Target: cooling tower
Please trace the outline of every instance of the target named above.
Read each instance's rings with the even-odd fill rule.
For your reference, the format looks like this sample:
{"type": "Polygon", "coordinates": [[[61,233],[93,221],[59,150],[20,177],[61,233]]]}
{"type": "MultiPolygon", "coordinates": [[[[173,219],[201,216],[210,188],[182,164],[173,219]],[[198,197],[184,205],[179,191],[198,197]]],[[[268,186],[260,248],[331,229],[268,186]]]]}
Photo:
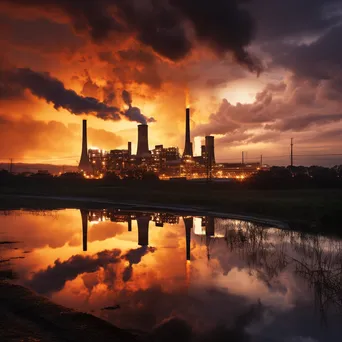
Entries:
{"type": "Polygon", "coordinates": [[[214,141],[214,137],[212,136],[206,136],[205,139],[205,147],[207,162],[209,166],[211,166],[215,164],[215,158],[214,141]]]}
{"type": "Polygon", "coordinates": [[[149,242],[149,224],[150,218],[145,216],[143,216],[137,218],[138,230],[138,244],[141,246],[148,246],[149,242]]]}
{"type": "Polygon", "coordinates": [[[144,124],[140,124],[139,126],[138,124],[138,140],[137,157],[146,157],[150,156],[150,154],[148,144],[148,125],[144,124]]]}
{"type": "Polygon", "coordinates": [[[79,169],[80,171],[91,172],[91,166],[89,161],[87,143],[87,120],[83,120],[82,140],[82,150],[81,157],[79,165],[79,169]]]}
{"type": "Polygon", "coordinates": [[[186,122],[185,141],[185,145],[183,155],[183,157],[188,156],[193,156],[193,153],[192,144],[190,140],[190,108],[186,108],[186,122]]]}
{"type": "Polygon", "coordinates": [[[132,154],[132,143],[130,142],[128,142],[128,154],[130,158],[132,154]]]}

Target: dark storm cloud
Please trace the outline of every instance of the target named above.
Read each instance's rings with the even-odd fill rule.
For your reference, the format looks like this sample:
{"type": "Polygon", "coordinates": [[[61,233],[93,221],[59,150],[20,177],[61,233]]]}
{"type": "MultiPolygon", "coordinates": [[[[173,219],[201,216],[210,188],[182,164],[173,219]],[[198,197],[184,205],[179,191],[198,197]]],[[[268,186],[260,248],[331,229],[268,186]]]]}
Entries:
{"type": "Polygon", "coordinates": [[[113,263],[119,263],[121,251],[116,249],[111,251],[103,251],[93,256],[88,256],[76,255],[63,262],[62,263],[59,259],[55,261],[53,266],[49,266],[46,270],[42,270],[36,273],[27,285],[39,293],[46,294],[61,290],[64,286],[66,282],[74,279],[79,275],[85,273],[89,273],[97,271],[100,267],[104,267],[113,263]]]}
{"type": "Polygon", "coordinates": [[[0,22],[2,23],[2,27],[0,31],[0,40],[22,50],[22,48],[33,51],[39,51],[39,53],[48,54],[60,53],[61,51],[66,52],[74,52],[81,48],[85,43],[85,39],[75,35],[70,25],[53,22],[43,18],[35,19],[20,20],[0,13],[0,22]]]}
{"type": "Polygon", "coordinates": [[[269,124],[265,126],[266,129],[282,131],[290,131],[288,130],[297,131],[302,131],[311,126],[316,125],[323,125],[335,122],[338,122],[342,120],[342,114],[308,114],[300,116],[289,117],[273,124],[269,124]]]}
{"type": "Polygon", "coordinates": [[[90,0],[86,1],[80,0],[5,0],[12,5],[23,6],[33,6],[40,10],[44,10],[48,13],[53,9],[61,10],[69,17],[76,31],[88,31],[94,42],[100,42],[109,38],[112,33],[123,37],[134,36],[141,42],[150,47],[160,55],[174,61],[180,60],[187,56],[193,48],[194,43],[189,37],[185,23],[190,23],[193,27],[196,38],[210,46],[214,51],[220,54],[227,52],[232,52],[236,60],[253,71],[260,72],[260,64],[253,59],[245,49],[253,39],[255,30],[253,19],[246,9],[240,6],[248,0],[218,0],[211,2],[204,0],[171,0],[159,1],[147,0],[142,3],[131,0],[90,0]]]}
{"type": "Polygon", "coordinates": [[[250,2],[247,7],[253,15],[256,21],[258,30],[258,37],[261,41],[268,40],[282,39],[293,36],[319,34],[324,30],[331,27],[340,21],[339,10],[334,10],[335,6],[341,5],[340,0],[285,0],[259,0],[250,2]]]}
{"type": "Polygon", "coordinates": [[[309,45],[300,45],[286,50],[285,53],[279,54],[275,53],[275,61],[280,64],[293,70],[298,77],[301,77],[317,79],[328,79],[333,78],[341,71],[342,65],[342,47],[340,43],[342,32],[342,24],[331,29],[325,34],[320,37],[317,41],[309,45]]]}
{"type": "Polygon", "coordinates": [[[191,21],[195,29],[198,39],[207,43],[216,51],[220,53],[228,51],[231,51],[238,62],[246,66],[252,71],[261,72],[261,67],[258,61],[253,59],[251,55],[245,50],[254,37],[255,27],[252,17],[247,10],[244,9],[239,6],[249,0],[217,0],[212,2],[205,0],[170,0],[170,3],[176,7],[184,14],[185,18],[191,21]]]}

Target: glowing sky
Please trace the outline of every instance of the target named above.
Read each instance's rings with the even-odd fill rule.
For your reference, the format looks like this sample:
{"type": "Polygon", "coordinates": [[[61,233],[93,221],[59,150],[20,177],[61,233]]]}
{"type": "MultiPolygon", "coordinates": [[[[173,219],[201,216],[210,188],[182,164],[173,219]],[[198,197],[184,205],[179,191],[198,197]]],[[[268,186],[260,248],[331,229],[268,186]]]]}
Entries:
{"type": "Polygon", "coordinates": [[[0,7],[0,162],[12,157],[16,161],[75,165],[80,153],[81,119],[88,118],[89,144],[104,149],[124,148],[129,140],[136,146],[137,132],[135,119],[153,118],[157,121],[150,124],[150,148],[157,144],[178,146],[183,150],[185,110],[187,88],[192,112],[192,139],[212,133],[216,138],[216,160],[221,161],[238,161],[242,151],[246,151],[250,161],[258,161],[261,153],[268,164],[288,164],[290,138],[294,137],[296,154],[305,156],[295,158],[296,164],[317,164],[330,165],[341,163],[342,156],[329,156],[340,152],[342,109],[341,91],[342,87],[341,2],[334,0],[253,0],[219,0],[211,2],[203,0],[101,0],[97,1],[37,0],[2,0],[0,7]],[[122,96],[124,89],[130,93],[134,112],[125,112],[129,107],[122,96]]]}

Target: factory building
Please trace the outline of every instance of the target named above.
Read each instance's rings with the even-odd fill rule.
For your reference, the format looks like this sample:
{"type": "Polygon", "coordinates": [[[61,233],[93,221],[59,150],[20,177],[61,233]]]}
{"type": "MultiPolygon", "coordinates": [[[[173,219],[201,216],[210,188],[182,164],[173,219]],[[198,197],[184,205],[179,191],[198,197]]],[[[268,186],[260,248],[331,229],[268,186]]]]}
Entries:
{"type": "Polygon", "coordinates": [[[132,155],[132,143],[128,142],[127,149],[114,149],[107,151],[96,149],[91,149],[87,152],[87,127],[86,120],[83,121],[82,151],[79,165],[79,169],[85,173],[92,172],[91,178],[102,178],[106,172],[114,173],[121,178],[142,178],[145,172],[152,172],[158,175],[160,179],[182,178],[191,179],[205,179],[228,178],[243,179],[258,171],[261,167],[259,163],[241,163],[235,164],[217,163],[215,155],[215,137],[209,135],[205,137],[205,145],[201,145],[201,156],[193,156],[193,148],[191,140],[190,121],[190,108],[186,108],[185,125],[185,143],[182,158],[180,155],[178,147],[165,147],[162,145],[156,145],[154,149],[149,150],[148,130],[148,124],[139,124],[137,127],[138,131],[137,140],[137,151],[136,155],[132,155]]]}

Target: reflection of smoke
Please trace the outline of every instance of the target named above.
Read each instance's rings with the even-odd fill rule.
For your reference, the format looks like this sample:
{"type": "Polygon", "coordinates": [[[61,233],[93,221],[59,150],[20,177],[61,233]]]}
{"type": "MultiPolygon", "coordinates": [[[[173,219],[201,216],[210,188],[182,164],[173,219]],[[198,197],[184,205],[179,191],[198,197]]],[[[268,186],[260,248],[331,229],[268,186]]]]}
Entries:
{"type": "Polygon", "coordinates": [[[135,250],[130,250],[127,254],[120,257],[121,252],[118,248],[111,251],[106,250],[98,253],[92,256],[88,256],[76,255],[71,257],[62,263],[59,259],[55,261],[53,266],[49,266],[46,270],[42,270],[36,273],[27,285],[39,293],[46,294],[58,291],[62,289],[67,281],[73,280],[79,275],[98,271],[100,267],[106,268],[110,264],[115,264],[120,263],[122,259],[129,261],[129,266],[124,271],[123,277],[124,281],[128,281],[132,275],[132,265],[140,263],[143,256],[150,252],[154,252],[155,248],[142,247],[135,250]]]}
{"type": "Polygon", "coordinates": [[[133,270],[133,269],[132,265],[137,264],[139,264],[143,256],[150,252],[153,253],[155,250],[155,248],[151,247],[144,246],[137,249],[131,250],[125,255],[121,257],[129,262],[129,266],[126,267],[123,273],[123,281],[126,282],[130,280],[132,276],[133,270]]]}
{"type": "Polygon", "coordinates": [[[45,294],[61,290],[63,288],[66,281],[75,279],[79,275],[83,273],[88,273],[97,271],[100,267],[104,267],[109,264],[120,262],[120,257],[121,251],[117,249],[110,251],[103,251],[93,256],[86,256],[76,255],[63,262],[62,263],[59,259],[55,261],[53,266],[49,266],[46,270],[42,270],[36,273],[27,285],[39,293],[45,294]]]}
{"type": "Polygon", "coordinates": [[[153,122],[155,122],[155,119],[151,117],[152,118],[148,118],[143,114],[142,114],[140,109],[137,107],[132,107],[132,96],[127,90],[123,90],[122,94],[122,98],[125,103],[128,107],[128,109],[124,111],[122,111],[122,114],[131,121],[135,121],[141,123],[141,124],[145,124],[153,122]]]}
{"type": "Polygon", "coordinates": [[[153,341],[158,342],[174,342],[172,341],[183,342],[197,341],[204,342],[219,342],[223,341],[236,342],[245,342],[250,341],[250,336],[245,332],[245,328],[254,322],[261,319],[264,309],[265,308],[259,303],[252,306],[240,315],[237,318],[234,324],[229,328],[223,326],[218,326],[204,333],[198,333],[194,331],[189,323],[182,319],[175,317],[165,320],[155,328],[152,333],[153,341]]]}

